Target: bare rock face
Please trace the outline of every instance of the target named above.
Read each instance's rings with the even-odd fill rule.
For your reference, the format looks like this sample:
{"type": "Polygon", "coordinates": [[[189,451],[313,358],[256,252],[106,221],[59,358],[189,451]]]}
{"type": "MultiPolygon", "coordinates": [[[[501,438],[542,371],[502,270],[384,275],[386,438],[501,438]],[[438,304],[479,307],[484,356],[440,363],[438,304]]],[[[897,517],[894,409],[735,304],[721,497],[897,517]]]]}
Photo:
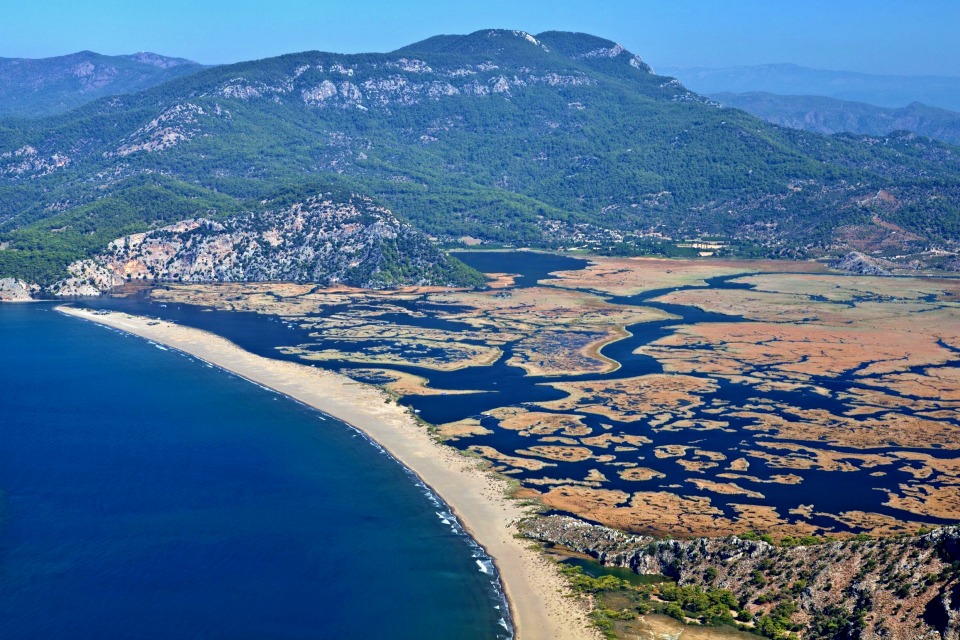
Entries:
{"type": "Polygon", "coordinates": [[[83,260],[71,264],[68,269],[72,276],[54,284],[51,288],[51,292],[60,297],[87,296],[96,296],[124,283],[125,279],[105,265],[95,260],[83,260]]]}
{"type": "Polygon", "coordinates": [[[464,270],[432,245],[425,236],[367,198],[355,195],[344,201],[332,199],[328,193],[289,205],[220,220],[200,218],[182,221],[151,232],[131,235],[115,240],[95,259],[75,262],[67,268],[73,276],[53,286],[55,295],[94,295],[130,281],[217,282],[293,281],[375,288],[403,285],[463,285],[464,270]]]}
{"type": "Polygon", "coordinates": [[[886,269],[882,266],[880,261],[869,257],[862,253],[853,251],[837,262],[831,265],[832,268],[849,273],[859,275],[886,276],[893,275],[890,271],[886,269]]]}
{"type": "Polygon", "coordinates": [[[48,175],[69,165],[71,160],[66,154],[56,151],[49,155],[41,154],[33,146],[25,145],[15,150],[0,153],[0,176],[36,178],[48,175]]]}
{"type": "Polygon", "coordinates": [[[632,535],[565,516],[547,516],[520,523],[520,531],[531,538],[593,556],[603,564],[629,568],[640,574],[663,574],[685,585],[729,589],[757,617],[769,611],[778,600],[790,599],[798,607],[792,621],[805,627],[804,637],[887,638],[925,638],[931,640],[955,640],[960,638],[960,527],[947,527],[920,535],[894,538],[824,542],[807,546],[782,546],[736,537],[668,540],[632,535]]]}
{"type": "Polygon", "coordinates": [[[31,294],[39,291],[39,287],[27,283],[21,280],[12,278],[2,278],[0,281],[0,301],[10,302],[29,301],[33,299],[31,294]]]}

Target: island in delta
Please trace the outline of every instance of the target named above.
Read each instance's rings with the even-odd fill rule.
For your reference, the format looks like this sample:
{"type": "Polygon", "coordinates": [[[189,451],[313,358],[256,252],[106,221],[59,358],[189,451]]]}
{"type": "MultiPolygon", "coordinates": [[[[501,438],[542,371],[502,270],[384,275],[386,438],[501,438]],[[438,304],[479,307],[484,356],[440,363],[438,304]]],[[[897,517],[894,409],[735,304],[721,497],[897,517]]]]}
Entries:
{"type": "Polygon", "coordinates": [[[197,71],[137,93],[96,101],[56,117],[12,123],[0,135],[0,288],[2,300],[59,299],[59,311],[168,345],[335,416],[368,434],[441,496],[496,564],[519,638],[918,638],[946,640],[960,633],[960,242],[960,150],[913,134],[827,136],[779,127],[697,95],[616,43],[584,34],[487,30],[464,36],[438,36],[388,54],[346,55],[311,52],[197,71]]]}

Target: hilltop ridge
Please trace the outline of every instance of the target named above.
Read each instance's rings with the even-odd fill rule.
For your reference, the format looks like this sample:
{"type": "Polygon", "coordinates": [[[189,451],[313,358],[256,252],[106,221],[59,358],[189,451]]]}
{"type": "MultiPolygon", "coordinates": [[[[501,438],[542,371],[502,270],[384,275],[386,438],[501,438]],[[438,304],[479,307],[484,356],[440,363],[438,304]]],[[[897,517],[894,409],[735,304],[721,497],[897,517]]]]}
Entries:
{"type": "Polygon", "coordinates": [[[101,250],[112,239],[174,222],[150,203],[127,200],[121,217],[108,206],[132,180],[158,176],[191,192],[182,202],[185,219],[209,209],[242,210],[306,179],[376,199],[403,220],[443,244],[454,245],[469,237],[487,244],[580,249],[618,254],[671,253],[684,238],[719,237],[727,255],[782,257],[842,256],[852,250],[901,257],[907,264],[948,265],[960,239],[960,155],[955,147],[904,133],[882,137],[824,136],[776,127],[690,91],[674,78],[656,75],[639,57],[610,40],[578,33],[484,30],[462,36],[436,36],[386,54],[301,53],[204,69],[136,93],[101,99],[62,115],[0,125],[0,255],[0,275],[23,277],[22,264],[41,262],[48,266],[34,276],[47,283],[65,274],[66,264],[101,250]]]}
{"type": "Polygon", "coordinates": [[[105,96],[136,92],[202,69],[203,65],[186,59],[170,57],[150,52],[110,56],[86,50],[67,55],[38,59],[16,58],[0,58],[0,118],[11,116],[33,118],[63,113],[105,96]]]}
{"type": "Polygon", "coordinates": [[[774,124],[825,134],[845,132],[876,136],[890,135],[897,131],[908,131],[955,145],[960,145],[960,113],[926,105],[919,102],[913,102],[902,108],[878,107],[860,102],[847,101],[821,96],[787,96],[761,92],[743,93],[716,93],[708,96],[724,106],[738,108],[774,124]]]}
{"type": "Polygon", "coordinates": [[[888,108],[901,108],[915,101],[942,108],[960,112],[960,76],[910,76],[886,75],[810,68],[790,63],[718,68],[700,67],[666,67],[663,72],[679,77],[694,90],[708,94],[724,92],[741,93],[759,91],[783,95],[818,95],[842,100],[862,102],[888,108]]]}

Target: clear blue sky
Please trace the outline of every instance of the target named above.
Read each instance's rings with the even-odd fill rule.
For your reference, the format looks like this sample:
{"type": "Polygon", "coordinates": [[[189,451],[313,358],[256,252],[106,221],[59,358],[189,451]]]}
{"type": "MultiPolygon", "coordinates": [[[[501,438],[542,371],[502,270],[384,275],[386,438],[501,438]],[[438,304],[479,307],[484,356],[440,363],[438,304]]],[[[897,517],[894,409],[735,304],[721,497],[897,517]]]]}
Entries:
{"type": "Polygon", "coordinates": [[[534,33],[552,29],[588,32],[618,41],[654,66],[721,66],[789,62],[811,67],[908,75],[927,74],[960,76],[960,47],[956,46],[960,24],[960,0],[477,0],[163,0],[0,0],[0,57],[46,57],[87,49],[112,55],[147,50],[212,64],[247,60],[312,49],[347,53],[388,51],[438,33],[465,33],[488,27],[514,28],[534,33]]]}

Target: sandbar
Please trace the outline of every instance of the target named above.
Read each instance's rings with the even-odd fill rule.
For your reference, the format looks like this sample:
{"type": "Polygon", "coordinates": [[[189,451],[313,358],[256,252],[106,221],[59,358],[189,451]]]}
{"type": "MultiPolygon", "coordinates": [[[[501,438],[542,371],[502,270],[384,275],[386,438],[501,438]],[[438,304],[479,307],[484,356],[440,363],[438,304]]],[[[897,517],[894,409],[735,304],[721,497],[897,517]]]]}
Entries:
{"type": "Polygon", "coordinates": [[[476,461],[436,442],[405,408],[389,401],[384,391],[332,372],[301,364],[261,357],[245,351],[226,339],[205,331],[118,312],[96,315],[89,311],[59,305],[57,311],[120,330],[178,350],[292,398],[343,421],[366,434],[407,467],[448,504],[467,531],[495,562],[510,608],[518,640],[554,640],[599,639],[599,632],[589,624],[585,607],[569,596],[572,592],[551,561],[532,548],[529,540],[515,538],[514,521],[529,514],[519,502],[508,499],[509,482],[481,468],[476,461]]]}

